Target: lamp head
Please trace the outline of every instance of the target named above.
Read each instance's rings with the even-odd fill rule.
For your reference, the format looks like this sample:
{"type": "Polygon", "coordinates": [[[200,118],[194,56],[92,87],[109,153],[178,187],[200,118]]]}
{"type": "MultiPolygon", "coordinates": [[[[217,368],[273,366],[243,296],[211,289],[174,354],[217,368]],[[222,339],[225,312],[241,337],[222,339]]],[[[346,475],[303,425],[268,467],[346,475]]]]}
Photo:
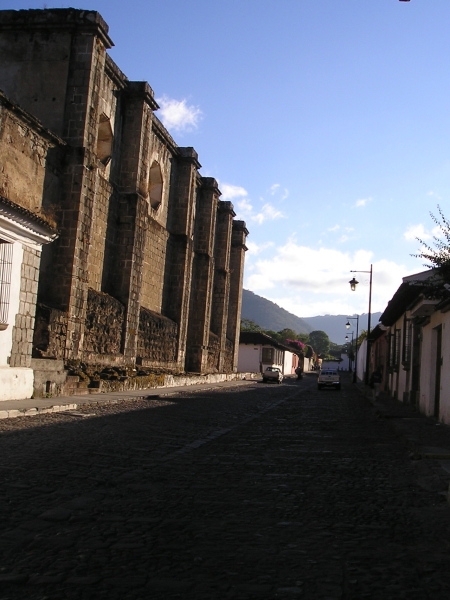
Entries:
{"type": "Polygon", "coordinates": [[[345,326],[348,330],[351,326],[351,323],[350,325],[349,320],[345,325],[345,326]]]}
{"type": "Polygon", "coordinates": [[[353,276],[353,278],[349,283],[352,291],[354,291],[356,290],[356,286],[359,282],[353,276]]]}

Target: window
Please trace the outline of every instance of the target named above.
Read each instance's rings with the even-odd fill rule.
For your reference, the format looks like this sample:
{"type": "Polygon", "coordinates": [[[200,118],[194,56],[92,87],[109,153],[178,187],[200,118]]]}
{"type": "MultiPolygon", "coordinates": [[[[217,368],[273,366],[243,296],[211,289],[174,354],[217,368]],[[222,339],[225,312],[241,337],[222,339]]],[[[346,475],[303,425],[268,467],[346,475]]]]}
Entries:
{"type": "Polygon", "coordinates": [[[113,134],[109,118],[105,114],[101,114],[99,122],[97,140],[97,148],[96,152],[99,159],[104,165],[107,165],[111,158],[112,154],[113,134]]]}
{"type": "Polygon", "coordinates": [[[265,363],[273,363],[274,349],[269,347],[263,347],[262,350],[262,362],[265,363]]]}
{"type": "Polygon", "coordinates": [[[411,353],[412,325],[411,320],[406,318],[406,316],[404,317],[403,332],[402,360],[403,367],[406,370],[410,369],[411,353]]]}
{"type": "Polygon", "coordinates": [[[0,330],[6,329],[8,325],[9,302],[10,296],[12,264],[13,250],[13,245],[2,240],[0,240],[0,330]]]}
{"type": "Polygon", "coordinates": [[[159,164],[154,160],[150,169],[149,184],[149,188],[150,204],[153,209],[157,210],[161,204],[162,200],[163,186],[163,179],[161,169],[159,164]]]}
{"type": "Polygon", "coordinates": [[[394,332],[388,335],[388,364],[390,372],[397,372],[399,368],[400,358],[400,349],[401,329],[395,329],[394,332]]]}
{"type": "Polygon", "coordinates": [[[395,371],[399,371],[400,359],[400,355],[401,347],[400,343],[401,339],[401,329],[395,329],[395,360],[394,367],[395,371]]]}

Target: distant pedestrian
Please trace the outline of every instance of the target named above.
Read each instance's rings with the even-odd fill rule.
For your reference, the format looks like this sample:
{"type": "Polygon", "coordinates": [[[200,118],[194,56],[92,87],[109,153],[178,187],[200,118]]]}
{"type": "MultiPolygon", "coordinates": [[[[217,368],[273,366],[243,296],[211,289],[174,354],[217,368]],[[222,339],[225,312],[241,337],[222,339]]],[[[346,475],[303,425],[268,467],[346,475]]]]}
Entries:
{"type": "Polygon", "coordinates": [[[378,367],[372,374],[370,381],[370,384],[373,389],[373,397],[374,399],[378,399],[380,393],[382,380],[382,375],[381,371],[378,367]]]}

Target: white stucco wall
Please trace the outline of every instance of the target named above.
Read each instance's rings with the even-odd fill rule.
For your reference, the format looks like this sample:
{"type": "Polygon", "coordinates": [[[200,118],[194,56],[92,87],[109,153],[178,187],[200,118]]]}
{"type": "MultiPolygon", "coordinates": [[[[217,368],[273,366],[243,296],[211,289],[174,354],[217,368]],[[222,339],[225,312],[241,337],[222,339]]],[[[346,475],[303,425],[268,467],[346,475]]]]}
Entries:
{"type": "Polygon", "coordinates": [[[240,344],[239,347],[237,371],[243,373],[250,372],[256,373],[260,373],[261,347],[262,346],[245,344],[240,344]]]}
{"type": "Polygon", "coordinates": [[[293,358],[294,354],[292,352],[286,351],[284,354],[284,362],[282,371],[284,375],[290,375],[294,373],[293,364],[293,358]]]}
{"type": "Polygon", "coordinates": [[[358,349],[357,360],[356,370],[357,380],[360,381],[364,381],[364,376],[366,368],[367,345],[367,341],[365,338],[358,349]]]}
{"type": "Polygon", "coordinates": [[[32,369],[28,368],[12,368],[8,365],[12,347],[12,333],[20,303],[20,294],[21,272],[23,257],[23,245],[16,241],[13,245],[13,250],[10,293],[9,301],[8,324],[7,329],[0,331],[0,402],[9,400],[30,398],[33,393],[33,385],[34,377],[32,369]]]}
{"type": "Polygon", "coordinates": [[[442,361],[440,387],[439,420],[450,425],[450,313],[446,313],[436,312],[431,316],[429,324],[422,328],[421,366],[420,375],[420,394],[419,398],[420,410],[425,414],[430,416],[434,415],[435,407],[436,363],[437,359],[436,348],[437,337],[436,328],[442,325],[442,344],[441,353],[442,361]]]}

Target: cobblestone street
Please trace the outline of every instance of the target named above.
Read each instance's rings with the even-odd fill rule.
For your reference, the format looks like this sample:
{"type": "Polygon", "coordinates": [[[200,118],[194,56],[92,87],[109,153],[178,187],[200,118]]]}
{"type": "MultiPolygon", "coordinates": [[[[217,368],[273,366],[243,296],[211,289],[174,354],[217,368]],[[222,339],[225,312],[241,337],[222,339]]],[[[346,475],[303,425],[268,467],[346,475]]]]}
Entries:
{"type": "MultiPolygon", "coordinates": [[[[355,385],[345,381],[341,391],[317,391],[315,375],[299,381],[288,379],[281,385],[246,382],[227,388],[176,393],[107,405],[87,405],[77,411],[1,420],[1,546],[0,595],[2,600],[87,599],[130,600],[255,600],[259,599],[350,600],[448,600],[450,596],[450,509],[446,496],[447,481],[436,460],[417,460],[406,441],[408,419],[402,419],[401,428],[380,415],[355,385]]],[[[423,427],[428,445],[436,430],[450,442],[449,429],[410,417],[410,427],[423,427]]]]}

